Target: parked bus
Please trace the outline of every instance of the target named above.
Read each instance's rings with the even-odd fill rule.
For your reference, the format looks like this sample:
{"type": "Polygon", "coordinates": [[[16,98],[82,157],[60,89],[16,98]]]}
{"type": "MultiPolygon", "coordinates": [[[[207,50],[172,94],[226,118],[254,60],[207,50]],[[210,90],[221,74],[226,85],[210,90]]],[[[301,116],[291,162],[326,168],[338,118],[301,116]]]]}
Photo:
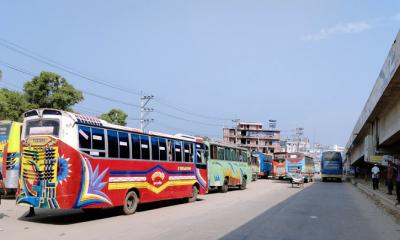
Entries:
{"type": "Polygon", "coordinates": [[[323,182],[327,181],[328,180],[333,180],[342,181],[343,168],[342,157],[340,152],[332,151],[326,151],[328,152],[323,152],[321,158],[321,177],[323,182]]]}
{"type": "Polygon", "coordinates": [[[260,158],[261,159],[258,153],[252,153],[251,156],[250,161],[252,176],[252,181],[256,181],[257,180],[259,175],[260,175],[261,162],[260,158]]]}
{"type": "Polygon", "coordinates": [[[302,174],[306,183],[312,181],[313,181],[314,173],[315,170],[313,158],[312,158],[308,156],[303,153],[298,152],[296,153],[290,153],[288,154],[287,163],[287,169],[289,177],[298,173],[302,174]]]}
{"type": "Polygon", "coordinates": [[[279,153],[274,153],[274,157],[272,161],[272,176],[275,178],[282,179],[287,178],[287,173],[288,175],[287,169],[287,165],[286,161],[287,157],[287,153],[286,152],[283,152],[279,153]]]}
{"type": "Polygon", "coordinates": [[[260,178],[268,178],[269,176],[272,172],[272,156],[261,152],[259,152],[255,154],[252,154],[257,157],[259,162],[259,168],[257,177],[260,178]]]}
{"type": "Polygon", "coordinates": [[[26,205],[41,208],[80,208],[87,211],[102,208],[120,206],[124,214],[133,214],[136,210],[138,203],[150,202],[171,199],[185,198],[191,202],[196,200],[198,193],[203,194],[207,193],[207,169],[205,159],[205,149],[202,139],[184,136],[174,136],[157,133],[144,133],[138,129],[114,125],[99,119],[53,109],[37,109],[24,113],[22,140],[22,156],[20,182],[16,200],[18,205],[26,205]]]}
{"type": "Polygon", "coordinates": [[[208,180],[210,189],[219,189],[223,192],[227,192],[230,187],[240,187],[241,190],[245,189],[247,184],[251,181],[251,176],[250,157],[247,149],[224,143],[211,141],[209,142],[205,142],[206,147],[209,151],[207,162],[208,180]]]}
{"type": "Polygon", "coordinates": [[[5,186],[9,191],[16,191],[18,184],[19,173],[20,159],[20,152],[21,130],[22,124],[17,122],[9,121],[0,121],[0,170],[2,173],[5,186]]]}

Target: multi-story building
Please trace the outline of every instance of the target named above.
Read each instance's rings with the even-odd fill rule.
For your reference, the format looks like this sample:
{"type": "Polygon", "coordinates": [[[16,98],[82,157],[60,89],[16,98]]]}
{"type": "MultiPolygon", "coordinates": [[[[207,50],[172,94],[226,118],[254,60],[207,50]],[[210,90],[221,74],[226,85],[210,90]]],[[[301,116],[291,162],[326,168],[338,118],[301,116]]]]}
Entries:
{"type": "Polygon", "coordinates": [[[225,142],[231,143],[248,149],[251,151],[257,151],[265,153],[269,153],[280,152],[280,131],[275,129],[263,129],[262,123],[246,122],[239,122],[236,127],[223,129],[223,137],[225,142]]]}

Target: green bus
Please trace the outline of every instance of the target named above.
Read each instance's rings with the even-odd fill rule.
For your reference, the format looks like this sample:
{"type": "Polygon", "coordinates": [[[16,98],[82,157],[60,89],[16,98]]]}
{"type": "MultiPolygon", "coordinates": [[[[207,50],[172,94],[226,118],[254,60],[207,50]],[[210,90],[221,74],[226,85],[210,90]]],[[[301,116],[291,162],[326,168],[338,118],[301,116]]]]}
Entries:
{"type": "Polygon", "coordinates": [[[247,184],[251,181],[252,173],[250,163],[250,157],[247,149],[238,147],[237,146],[225,143],[210,141],[206,141],[205,143],[207,150],[207,161],[208,181],[210,190],[219,189],[223,192],[227,192],[230,187],[238,187],[243,190],[245,189],[247,184]]]}

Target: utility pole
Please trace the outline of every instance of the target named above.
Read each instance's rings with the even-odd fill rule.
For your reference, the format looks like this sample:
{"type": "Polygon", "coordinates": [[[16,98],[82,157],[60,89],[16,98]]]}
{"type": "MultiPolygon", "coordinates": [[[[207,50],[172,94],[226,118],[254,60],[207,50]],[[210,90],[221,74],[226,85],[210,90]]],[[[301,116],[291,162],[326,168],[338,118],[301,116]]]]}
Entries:
{"type": "Polygon", "coordinates": [[[296,128],[297,144],[297,152],[300,152],[300,145],[301,137],[303,134],[304,128],[300,127],[298,128],[296,128]]]}
{"type": "Polygon", "coordinates": [[[238,141],[238,129],[240,121],[240,119],[234,119],[231,121],[235,123],[235,144],[238,146],[239,145],[237,141],[238,141]]]}
{"type": "Polygon", "coordinates": [[[142,131],[144,132],[149,123],[154,121],[155,120],[151,118],[147,118],[149,114],[150,113],[154,111],[154,110],[155,109],[146,107],[150,100],[151,100],[155,97],[152,95],[143,96],[141,92],[140,103],[140,125],[142,131]]]}

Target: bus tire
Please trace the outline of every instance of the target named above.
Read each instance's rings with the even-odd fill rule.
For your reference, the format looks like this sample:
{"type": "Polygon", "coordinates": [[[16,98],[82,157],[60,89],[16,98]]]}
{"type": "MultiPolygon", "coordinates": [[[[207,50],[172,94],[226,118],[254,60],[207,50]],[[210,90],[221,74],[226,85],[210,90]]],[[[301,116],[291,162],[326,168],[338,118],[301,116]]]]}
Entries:
{"type": "Polygon", "coordinates": [[[124,200],[124,204],[122,208],[122,212],[126,215],[130,215],[136,212],[137,207],[139,202],[139,199],[137,194],[135,191],[131,190],[126,195],[126,196],[124,200]]]}
{"type": "Polygon", "coordinates": [[[248,178],[244,177],[243,176],[242,183],[240,186],[240,190],[245,190],[246,188],[247,183],[247,179],[248,178]]]}
{"type": "Polygon", "coordinates": [[[322,182],[326,182],[326,178],[324,176],[322,179],[322,182]]]}
{"type": "Polygon", "coordinates": [[[199,192],[197,187],[198,186],[194,185],[192,187],[192,196],[188,198],[188,202],[194,202],[196,201],[198,196],[198,192],[199,192]]]}
{"type": "Polygon", "coordinates": [[[228,192],[229,187],[228,184],[228,180],[227,176],[224,180],[223,185],[221,188],[221,192],[224,193],[228,192]]]}

